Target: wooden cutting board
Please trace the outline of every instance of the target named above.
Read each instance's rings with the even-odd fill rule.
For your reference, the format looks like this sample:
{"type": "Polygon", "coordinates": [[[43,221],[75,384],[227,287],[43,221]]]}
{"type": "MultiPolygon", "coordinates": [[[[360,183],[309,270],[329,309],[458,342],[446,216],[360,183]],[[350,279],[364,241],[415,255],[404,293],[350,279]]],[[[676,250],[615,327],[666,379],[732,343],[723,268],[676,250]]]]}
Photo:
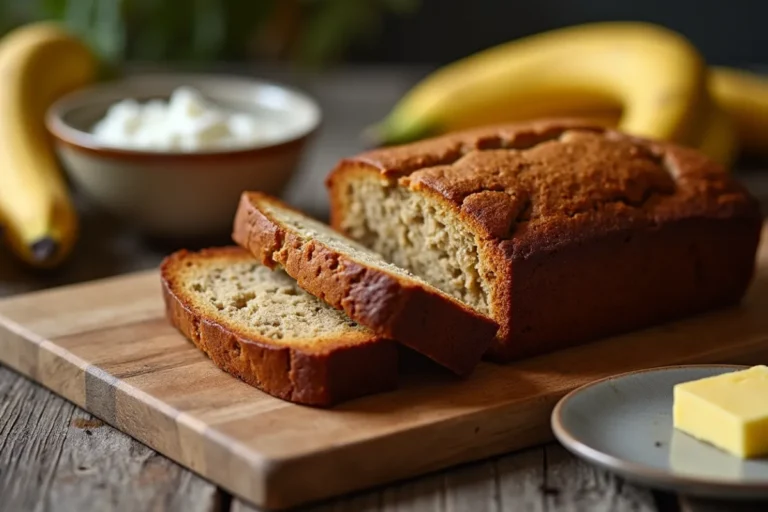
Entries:
{"type": "Polygon", "coordinates": [[[757,276],[742,306],[504,366],[482,364],[470,378],[462,382],[434,368],[404,375],[401,390],[350,402],[329,411],[288,404],[264,394],[218,370],[164,320],[158,274],[152,271],[0,300],[0,362],[10,366],[169,457],[240,496],[264,507],[282,508],[410,476],[550,440],[549,415],[556,401],[565,393],[594,379],[635,369],[683,363],[768,363],[768,231],[764,232],[757,276]]]}

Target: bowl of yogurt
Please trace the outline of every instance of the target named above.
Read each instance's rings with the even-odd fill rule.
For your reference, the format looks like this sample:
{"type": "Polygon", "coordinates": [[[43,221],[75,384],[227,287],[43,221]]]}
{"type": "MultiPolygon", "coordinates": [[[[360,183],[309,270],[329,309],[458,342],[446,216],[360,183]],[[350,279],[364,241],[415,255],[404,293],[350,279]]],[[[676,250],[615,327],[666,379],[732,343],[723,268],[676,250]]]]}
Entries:
{"type": "Polygon", "coordinates": [[[184,74],[156,74],[130,77],[78,90],[59,99],[47,112],[46,125],[53,138],[57,153],[71,181],[98,205],[152,236],[181,238],[219,236],[229,232],[240,194],[244,190],[258,190],[279,196],[293,177],[308,143],[321,121],[321,110],[312,98],[297,90],[280,84],[243,77],[184,74]]]}

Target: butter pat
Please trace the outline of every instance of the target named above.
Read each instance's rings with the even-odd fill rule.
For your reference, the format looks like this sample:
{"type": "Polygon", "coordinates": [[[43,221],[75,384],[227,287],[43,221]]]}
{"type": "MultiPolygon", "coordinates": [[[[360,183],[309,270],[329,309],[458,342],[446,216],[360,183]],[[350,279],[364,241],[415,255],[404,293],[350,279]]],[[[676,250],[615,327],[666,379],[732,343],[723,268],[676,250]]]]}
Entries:
{"type": "Polygon", "coordinates": [[[768,366],[756,366],[749,369],[679,384],[674,387],[674,402],[673,413],[674,427],[694,437],[712,444],[742,458],[757,457],[768,454],[768,366]]]}

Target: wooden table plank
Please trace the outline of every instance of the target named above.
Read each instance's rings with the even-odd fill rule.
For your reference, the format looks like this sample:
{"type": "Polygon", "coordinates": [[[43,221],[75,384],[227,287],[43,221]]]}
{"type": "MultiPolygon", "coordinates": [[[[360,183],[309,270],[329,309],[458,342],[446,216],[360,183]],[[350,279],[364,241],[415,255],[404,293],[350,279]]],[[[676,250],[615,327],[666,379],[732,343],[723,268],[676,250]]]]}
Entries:
{"type": "Polygon", "coordinates": [[[681,512],[764,512],[768,510],[768,502],[762,501],[733,501],[715,500],[700,498],[681,496],[679,502],[681,512]]]}
{"type": "MultiPolygon", "coordinates": [[[[611,474],[587,464],[575,458],[559,445],[551,444],[467,465],[399,483],[385,488],[347,497],[343,497],[312,507],[297,509],[302,512],[517,512],[567,512],[618,511],[653,512],[657,510],[651,491],[627,483],[611,474]]],[[[261,510],[235,498],[231,512],[257,512],[261,510]]]]}
{"type": "Polygon", "coordinates": [[[575,458],[559,445],[552,444],[545,447],[546,478],[545,483],[545,510],[556,510],[566,512],[589,512],[622,510],[642,512],[651,512],[656,510],[652,494],[649,490],[632,485],[613,475],[575,458]]]}
{"type": "Polygon", "coordinates": [[[6,369],[0,367],[0,469],[0,495],[7,510],[32,510],[42,505],[46,495],[51,486],[63,447],[69,421],[75,407],[6,369]]]}
{"type": "Polygon", "coordinates": [[[545,485],[545,478],[546,469],[544,456],[545,450],[542,446],[498,458],[495,463],[500,510],[506,512],[540,512],[545,510],[546,493],[551,492],[545,485]]]}
{"type": "Polygon", "coordinates": [[[461,466],[451,471],[443,472],[444,493],[444,510],[455,512],[500,512],[499,489],[497,477],[496,459],[483,462],[461,466]]]}
{"type": "Polygon", "coordinates": [[[211,512],[219,510],[222,496],[214,486],[127,436],[106,425],[80,409],[7,369],[0,367],[0,487],[1,505],[4,510],[164,510],[184,512],[211,512]]]}
{"type": "Polygon", "coordinates": [[[445,510],[444,483],[444,475],[443,472],[414,479],[386,488],[382,491],[381,506],[382,512],[440,512],[445,510]]]}

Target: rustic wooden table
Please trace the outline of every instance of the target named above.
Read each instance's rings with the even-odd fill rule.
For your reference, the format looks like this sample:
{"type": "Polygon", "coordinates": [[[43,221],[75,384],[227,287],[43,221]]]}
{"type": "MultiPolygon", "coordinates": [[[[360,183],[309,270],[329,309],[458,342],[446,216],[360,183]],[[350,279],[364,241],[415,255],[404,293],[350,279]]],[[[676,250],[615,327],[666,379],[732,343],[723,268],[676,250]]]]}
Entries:
{"type": "MultiPolygon", "coordinates": [[[[0,511],[51,510],[75,511],[106,510],[251,511],[255,509],[7,368],[0,367],[0,511]]],[[[662,493],[632,485],[576,459],[555,443],[356,494],[306,509],[316,511],[447,511],[456,512],[565,510],[698,511],[768,510],[768,503],[715,502],[662,493]]],[[[316,76],[269,70],[237,70],[292,83],[318,98],[324,111],[324,126],[286,196],[289,201],[322,218],[328,206],[322,182],[326,172],[339,158],[360,150],[359,129],[381,117],[423,70],[414,69],[357,68],[316,76]]],[[[73,258],[66,268],[45,275],[26,271],[6,254],[0,252],[0,295],[8,295],[154,267],[174,247],[145,239],[79,198],[83,219],[82,239],[73,258]]],[[[738,175],[762,199],[768,213],[768,172],[746,171],[738,175]]]]}

